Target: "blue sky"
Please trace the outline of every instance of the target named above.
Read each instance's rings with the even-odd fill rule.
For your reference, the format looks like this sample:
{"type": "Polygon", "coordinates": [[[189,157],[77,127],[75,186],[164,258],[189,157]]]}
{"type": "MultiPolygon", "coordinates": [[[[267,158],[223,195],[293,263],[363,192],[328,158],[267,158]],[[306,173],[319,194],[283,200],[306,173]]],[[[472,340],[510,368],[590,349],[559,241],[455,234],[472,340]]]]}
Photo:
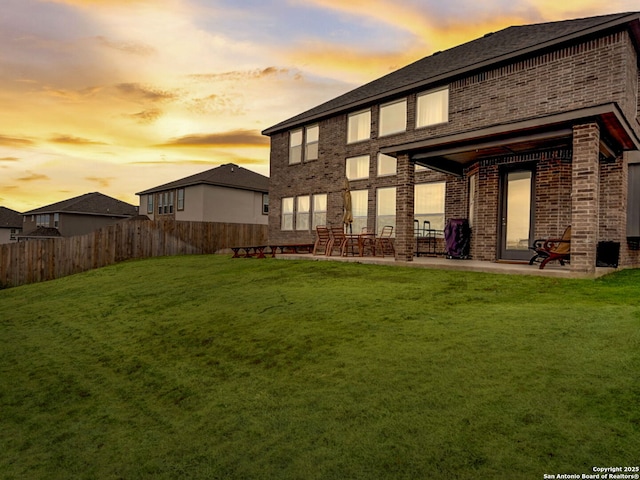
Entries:
{"type": "Polygon", "coordinates": [[[24,211],[95,190],[137,205],[137,192],[232,161],[268,176],[269,140],[259,134],[263,129],[420,58],[512,25],[526,24],[637,10],[637,0],[602,1],[492,0],[481,2],[466,0],[245,0],[0,0],[0,206],[24,211]]]}

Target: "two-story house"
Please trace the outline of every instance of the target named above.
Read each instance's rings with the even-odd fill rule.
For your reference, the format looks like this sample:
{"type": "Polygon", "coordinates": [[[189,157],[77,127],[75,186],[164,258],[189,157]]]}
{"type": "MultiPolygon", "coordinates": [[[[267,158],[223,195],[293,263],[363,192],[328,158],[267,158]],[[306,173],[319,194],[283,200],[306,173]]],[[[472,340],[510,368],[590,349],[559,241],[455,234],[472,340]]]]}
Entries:
{"type": "Polygon", "coordinates": [[[86,234],[105,226],[112,225],[119,221],[133,217],[138,214],[137,207],[122,201],[98,192],[94,192],[58,202],[23,213],[23,233],[19,235],[19,239],[67,237],[86,234]]]}
{"type": "Polygon", "coordinates": [[[6,207],[0,207],[0,244],[17,242],[17,236],[22,232],[22,214],[6,207]]]}
{"type": "Polygon", "coordinates": [[[470,253],[474,259],[488,261],[524,261],[532,255],[528,247],[535,238],[559,236],[568,225],[572,225],[571,271],[591,273],[595,270],[599,242],[612,242],[620,244],[620,266],[639,265],[640,207],[637,203],[640,159],[639,88],[640,13],[623,13],[565,21],[510,27],[456,47],[436,53],[269,128],[262,133],[271,137],[270,242],[310,242],[317,224],[341,225],[343,210],[341,191],[345,176],[351,189],[354,233],[364,226],[379,231],[383,225],[394,225],[396,260],[411,261],[415,250],[414,221],[430,220],[432,228],[442,229],[447,219],[467,218],[472,228],[470,253]]]}
{"type": "Polygon", "coordinates": [[[140,212],[152,219],[168,218],[183,221],[197,221],[226,223],[267,224],[269,205],[269,178],[234,164],[225,164],[218,167],[137,193],[140,198],[140,212]]]}

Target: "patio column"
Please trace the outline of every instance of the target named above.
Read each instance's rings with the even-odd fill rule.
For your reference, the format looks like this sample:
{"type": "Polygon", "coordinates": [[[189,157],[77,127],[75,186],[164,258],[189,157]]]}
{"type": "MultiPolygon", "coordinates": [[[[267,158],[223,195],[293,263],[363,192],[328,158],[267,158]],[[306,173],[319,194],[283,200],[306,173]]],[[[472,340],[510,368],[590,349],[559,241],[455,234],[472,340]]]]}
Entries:
{"type": "Polygon", "coordinates": [[[599,223],[599,154],[600,132],[598,124],[594,123],[573,126],[573,144],[571,210],[572,237],[571,242],[571,270],[583,273],[594,273],[595,271],[599,223]]]}
{"type": "Polygon", "coordinates": [[[414,199],[415,167],[408,154],[402,154],[397,157],[397,177],[396,200],[396,226],[395,249],[395,259],[398,261],[412,261],[415,247],[414,242],[414,199]]]}

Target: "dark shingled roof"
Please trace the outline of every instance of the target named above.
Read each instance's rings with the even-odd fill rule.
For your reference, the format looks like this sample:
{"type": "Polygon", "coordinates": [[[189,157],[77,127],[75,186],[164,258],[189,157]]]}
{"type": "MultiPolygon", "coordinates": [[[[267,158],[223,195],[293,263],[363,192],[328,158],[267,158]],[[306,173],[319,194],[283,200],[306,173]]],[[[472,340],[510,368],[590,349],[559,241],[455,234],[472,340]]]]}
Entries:
{"type": "Polygon", "coordinates": [[[128,217],[137,215],[137,209],[135,206],[108,196],[98,192],[93,192],[59,202],[33,210],[24,213],[25,215],[53,213],[75,213],[106,216],[115,216],[128,217]]]}
{"type": "Polygon", "coordinates": [[[60,231],[56,228],[39,226],[31,232],[26,234],[18,235],[19,238],[46,238],[61,237],[60,231]]]}
{"type": "Polygon", "coordinates": [[[267,193],[269,189],[269,178],[257,173],[234,164],[227,164],[172,182],[137,193],[137,195],[141,195],[202,184],[248,190],[267,193]]]}
{"type": "Polygon", "coordinates": [[[401,96],[413,90],[434,87],[448,83],[455,77],[475,71],[541,50],[609,29],[617,28],[640,19],[640,12],[613,14],[572,20],[510,27],[475,40],[419,60],[407,66],[282,122],[263,131],[266,136],[308,122],[313,121],[395,96],[401,96]]]}
{"type": "Polygon", "coordinates": [[[23,220],[22,214],[18,212],[8,208],[4,207],[0,207],[0,228],[22,228],[23,220]]]}

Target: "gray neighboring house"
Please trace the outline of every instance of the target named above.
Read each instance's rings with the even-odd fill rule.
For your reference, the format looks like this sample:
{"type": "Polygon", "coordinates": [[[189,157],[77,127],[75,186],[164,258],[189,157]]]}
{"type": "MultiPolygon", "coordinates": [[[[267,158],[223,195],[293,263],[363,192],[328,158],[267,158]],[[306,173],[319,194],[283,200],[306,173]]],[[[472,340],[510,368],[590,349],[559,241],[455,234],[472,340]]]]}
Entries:
{"type": "Polygon", "coordinates": [[[32,210],[24,213],[23,232],[18,239],[67,237],[86,234],[106,226],[112,225],[122,220],[128,219],[137,215],[137,207],[135,206],[98,192],[93,192],[32,210]]]}
{"type": "Polygon", "coordinates": [[[21,213],[5,207],[0,207],[0,244],[17,242],[17,237],[22,231],[23,218],[21,213]]]}
{"type": "Polygon", "coordinates": [[[226,164],[203,172],[137,193],[140,198],[140,212],[153,220],[168,218],[183,221],[198,221],[227,223],[268,224],[268,204],[269,178],[234,164],[226,164]]]}

